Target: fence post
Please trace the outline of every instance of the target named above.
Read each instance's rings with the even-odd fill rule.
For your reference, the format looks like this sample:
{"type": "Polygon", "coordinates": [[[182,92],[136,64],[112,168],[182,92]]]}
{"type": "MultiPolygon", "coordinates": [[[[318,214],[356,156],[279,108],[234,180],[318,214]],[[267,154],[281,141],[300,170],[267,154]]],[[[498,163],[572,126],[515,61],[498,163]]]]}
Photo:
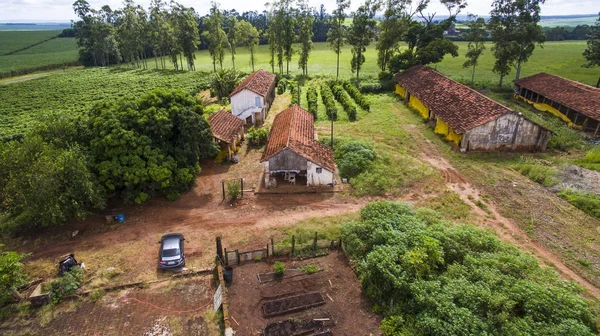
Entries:
{"type": "Polygon", "coordinates": [[[221,262],[223,262],[223,251],[222,246],[221,237],[216,237],[216,243],[217,255],[220,259],[221,262]]]}
{"type": "Polygon", "coordinates": [[[237,249],[235,250],[236,254],[237,263],[239,266],[240,262],[240,259],[239,250],[237,249]]]}
{"type": "Polygon", "coordinates": [[[272,255],[275,256],[274,243],[274,241],[272,237],[271,240],[271,245],[272,255]]]}
{"type": "Polygon", "coordinates": [[[295,252],[295,235],[292,235],[292,244],[291,255],[294,256],[295,252]]]}
{"type": "Polygon", "coordinates": [[[225,265],[228,266],[228,255],[227,250],[228,249],[224,248],[224,255],[225,261],[225,265]]]}
{"type": "Polygon", "coordinates": [[[315,234],[313,244],[313,248],[315,255],[317,251],[317,232],[315,232],[315,234]]]}
{"type": "Polygon", "coordinates": [[[223,196],[222,200],[224,201],[226,199],[225,186],[225,182],[226,181],[222,180],[222,192],[223,196]]]}
{"type": "Polygon", "coordinates": [[[240,178],[241,188],[241,196],[243,199],[244,189],[244,179],[242,178],[240,178]]]}
{"type": "Polygon", "coordinates": [[[268,259],[269,255],[269,245],[267,242],[266,249],[266,256],[268,259]]]}

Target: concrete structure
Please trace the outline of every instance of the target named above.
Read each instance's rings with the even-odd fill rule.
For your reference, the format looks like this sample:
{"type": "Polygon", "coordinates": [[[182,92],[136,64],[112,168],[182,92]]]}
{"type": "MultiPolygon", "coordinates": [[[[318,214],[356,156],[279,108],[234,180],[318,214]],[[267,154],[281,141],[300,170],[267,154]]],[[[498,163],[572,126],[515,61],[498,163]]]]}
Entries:
{"type": "Polygon", "coordinates": [[[418,65],[396,75],[396,93],[400,95],[408,105],[417,110],[423,118],[435,122],[435,133],[440,134],[453,143],[463,152],[472,151],[544,151],[552,132],[532,121],[474,90],[453,80],[442,74],[428,67],[418,65]]]}
{"type": "Polygon", "coordinates": [[[215,141],[220,145],[222,152],[224,151],[224,156],[231,161],[233,155],[237,153],[237,149],[244,137],[244,122],[240,119],[232,115],[230,111],[221,110],[208,118],[213,136],[215,141]]]}
{"type": "Polygon", "coordinates": [[[577,128],[589,133],[595,137],[600,136],[600,88],[596,88],[557,76],[544,73],[538,74],[515,81],[515,97],[524,100],[538,110],[551,113],[564,121],[570,126],[577,128]]]}
{"type": "Polygon", "coordinates": [[[266,147],[261,160],[265,168],[265,186],[269,186],[270,179],[278,175],[293,174],[300,178],[298,183],[303,183],[305,177],[307,186],[333,185],[335,178],[335,164],[332,151],[314,139],[314,121],[312,115],[297,105],[293,105],[276,116],[271,129],[266,147]]]}
{"type": "Polygon", "coordinates": [[[241,119],[247,124],[262,124],[275,97],[275,75],[265,70],[261,69],[248,76],[229,96],[233,115],[241,119]]]}

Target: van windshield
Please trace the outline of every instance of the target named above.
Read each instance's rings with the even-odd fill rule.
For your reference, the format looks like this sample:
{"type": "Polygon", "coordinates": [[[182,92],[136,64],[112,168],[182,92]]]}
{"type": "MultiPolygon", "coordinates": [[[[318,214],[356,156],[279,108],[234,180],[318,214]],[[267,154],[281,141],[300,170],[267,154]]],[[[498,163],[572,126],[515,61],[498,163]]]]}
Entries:
{"type": "Polygon", "coordinates": [[[162,255],[162,257],[172,257],[177,256],[180,254],[180,250],[177,248],[173,248],[171,249],[167,249],[163,250],[162,255]]]}

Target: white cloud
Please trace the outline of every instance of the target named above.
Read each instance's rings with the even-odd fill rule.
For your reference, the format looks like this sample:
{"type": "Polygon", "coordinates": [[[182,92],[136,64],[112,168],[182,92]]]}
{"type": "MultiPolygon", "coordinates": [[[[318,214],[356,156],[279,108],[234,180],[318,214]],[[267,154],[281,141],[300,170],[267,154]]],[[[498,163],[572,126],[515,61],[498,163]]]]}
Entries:
{"type": "MultiPolygon", "coordinates": [[[[3,0],[2,9],[0,13],[0,21],[68,21],[76,18],[72,9],[72,3],[76,0],[3,0]]],[[[548,0],[542,7],[542,15],[589,14],[597,13],[600,9],[597,0],[548,0]]],[[[266,8],[258,1],[220,0],[222,9],[235,9],[241,13],[245,11],[254,10],[261,12],[266,8]]],[[[481,15],[487,15],[490,11],[492,0],[471,0],[465,12],[481,15]]],[[[187,6],[194,7],[196,11],[202,15],[207,13],[210,6],[210,0],[180,0],[179,2],[187,6]]],[[[115,9],[122,6],[122,0],[88,0],[93,8],[98,8],[106,4],[115,9]]],[[[335,0],[310,0],[311,6],[318,7],[323,3],[329,13],[335,8],[335,0]]],[[[447,13],[445,9],[438,1],[433,0],[428,11],[443,15],[447,13]]],[[[362,2],[354,0],[351,5],[351,10],[355,10],[362,2]]],[[[144,0],[136,2],[146,8],[149,4],[150,0],[144,0]]]]}

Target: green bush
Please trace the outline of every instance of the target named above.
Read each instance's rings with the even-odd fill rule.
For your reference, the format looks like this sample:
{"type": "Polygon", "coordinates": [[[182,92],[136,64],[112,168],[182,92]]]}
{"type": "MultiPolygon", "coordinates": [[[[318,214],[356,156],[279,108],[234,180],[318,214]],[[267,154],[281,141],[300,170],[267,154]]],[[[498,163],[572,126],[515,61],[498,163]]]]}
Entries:
{"type": "Polygon", "coordinates": [[[360,220],[345,223],[342,228],[342,237],[346,251],[356,263],[358,275],[365,294],[376,304],[376,310],[385,315],[381,328],[385,335],[502,335],[515,334],[538,335],[592,335],[597,331],[591,304],[579,295],[580,288],[562,280],[555,272],[542,268],[534,257],[500,241],[493,233],[468,225],[448,225],[438,220],[428,223],[423,222],[422,217],[409,203],[380,201],[368,204],[360,212],[360,220]]]}
{"type": "Polygon", "coordinates": [[[548,187],[558,184],[556,177],[556,169],[552,167],[548,166],[544,166],[539,164],[534,164],[526,163],[518,166],[518,170],[525,176],[536,182],[548,187]]]}
{"type": "Polygon", "coordinates": [[[264,128],[255,128],[255,126],[252,126],[249,130],[247,136],[248,142],[250,146],[255,148],[259,148],[265,145],[267,141],[268,137],[268,131],[264,128]]]}
{"type": "Polygon", "coordinates": [[[357,112],[356,107],[344,89],[341,85],[332,85],[332,91],[336,99],[342,106],[348,115],[349,121],[356,121],[357,117],[357,112]]]}
{"type": "Polygon", "coordinates": [[[324,105],[325,105],[327,115],[329,120],[337,120],[337,109],[332,91],[328,85],[323,84],[320,88],[322,100],[324,105]]]}
{"type": "Polygon", "coordinates": [[[312,274],[316,273],[320,271],[320,268],[317,266],[312,264],[308,264],[298,268],[299,270],[308,274],[312,274]]]}
{"type": "Polygon", "coordinates": [[[359,141],[351,141],[341,145],[336,148],[335,153],[336,162],[342,177],[345,177],[350,179],[360,174],[369,168],[375,159],[375,151],[369,144],[359,141]]]}
{"type": "Polygon", "coordinates": [[[105,291],[99,288],[92,290],[90,294],[89,295],[90,300],[93,302],[97,302],[105,295],[105,291]]]}
{"type": "Polygon", "coordinates": [[[277,87],[277,94],[280,95],[286,92],[287,88],[287,82],[285,79],[281,79],[278,84],[277,87]]]}
{"type": "MultiPolygon", "coordinates": [[[[12,300],[12,293],[25,283],[26,275],[23,271],[23,264],[20,262],[29,255],[26,255],[11,251],[2,251],[0,254],[0,306],[12,300]]],[[[3,244],[0,244],[0,248],[2,248],[3,244]]]]}
{"type": "Polygon", "coordinates": [[[348,82],[344,82],[343,86],[344,88],[347,92],[354,100],[358,106],[367,111],[371,110],[370,109],[370,105],[367,100],[361,92],[352,83],[348,82]]]}
{"type": "Polygon", "coordinates": [[[236,87],[240,81],[243,76],[243,74],[238,71],[234,69],[230,69],[226,70],[220,70],[214,74],[211,83],[211,94],[213,94],[220,100],[227,98],[236,87]]]}
{"type": "Polygon", "coordinates": [[[298,83],[290,83],[291,102],[290,105],[299,105],[300,103],[299,88],[297,84],[298,83]]]}
{"type": "Polygon", "coordinates": [[[315,122],[318,118],[318,93],[316,88],[314,87],[309,87],[307,90],[307,96],[308,108],[309,112],[313,115],[315,122]]]}
{"type": "Polygon", "coordinates": [[[574,190],[566,189],[559,192],[559,196],[567,201],[571,204],[589,215],[600,219],[600,196],[594,193],[588,192],[582,192],[574,190]]]}
{"type": "Polygon", "coordinates": [[[284,263],[279,261],[276,261],[274,264],[274,273],[279,276],[283,276],[287,270],[284,263]]]}
{"type": "Polygon", "coordinates": [[[58,304],[65,296],[74,294],[80,286],[82,281],[83,273],[79,267],[73,267],[69,272],[65,272],[61,278],[53,280],[50,284],[50,297],[53,304],[58,304]]]}
{"type": "Polygon", "coordinates": [[[395,88],[395,82],[392,80],[385,80],[387,81],[382,81],[374,83],[367,83],[361,84],[360,88],[359,88],[362,93],[376,94],[379,93],[386,93],[393,92],[395,88]]]}
{"type": "Polygon", "coordinates": [[[588,151],[583,159],[579,161],[579,165],[582,167],[593,170],[600,171],[600,148],[594,148],[588,151]]]}
{"type": "Polygon", "coordinates": [[[227,195],[228,197],[230,202],[233,202],[237,200],[240,195],[241,192],[240,183],[238,180],[227,181],[227,195]]]}

